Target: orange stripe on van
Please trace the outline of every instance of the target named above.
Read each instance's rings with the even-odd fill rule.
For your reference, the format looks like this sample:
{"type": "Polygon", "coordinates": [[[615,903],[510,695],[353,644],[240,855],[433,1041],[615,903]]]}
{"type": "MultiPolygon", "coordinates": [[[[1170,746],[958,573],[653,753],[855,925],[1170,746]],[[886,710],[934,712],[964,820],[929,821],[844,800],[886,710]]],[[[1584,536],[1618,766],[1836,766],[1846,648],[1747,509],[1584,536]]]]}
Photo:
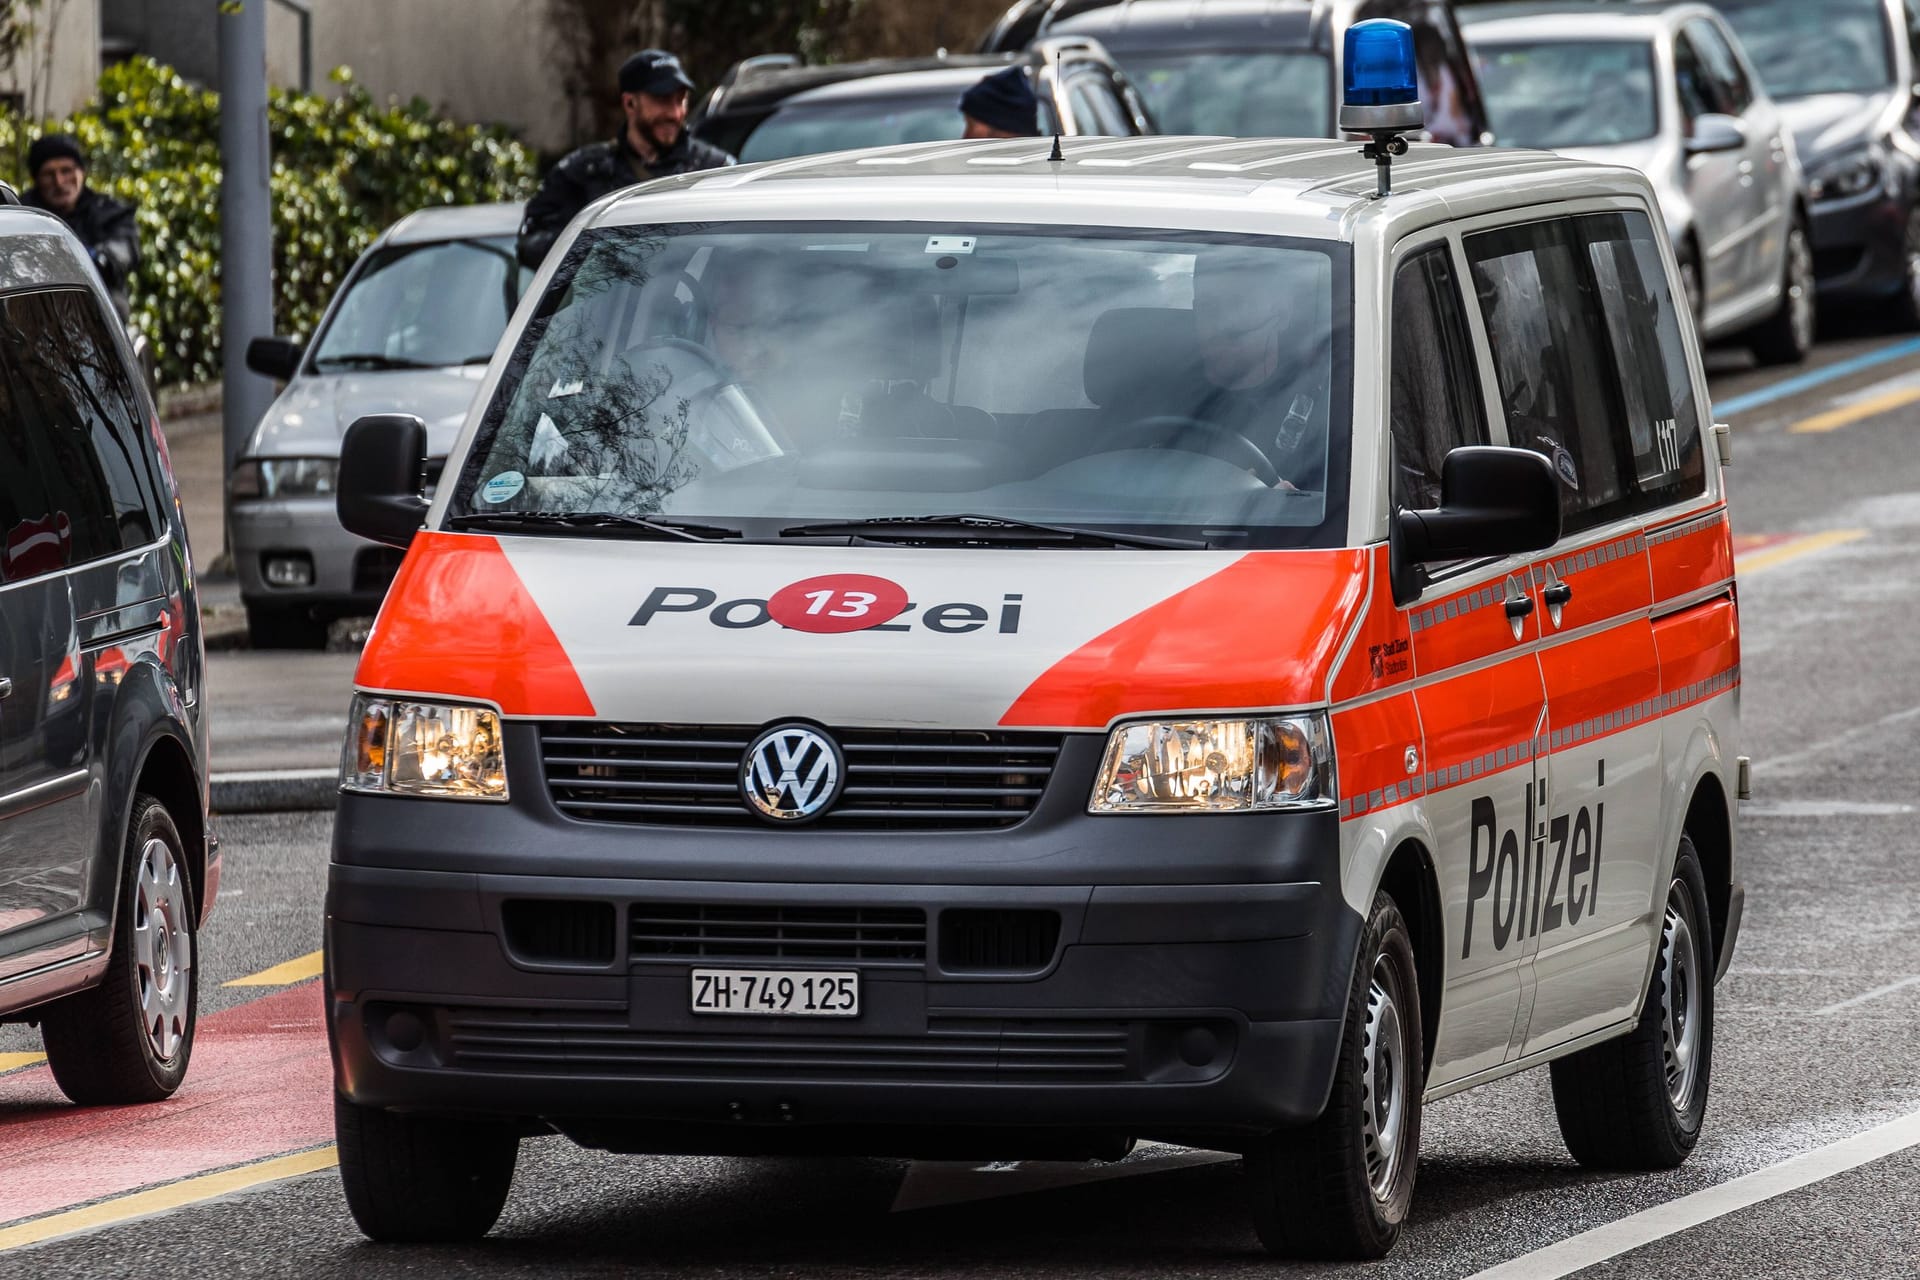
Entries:
{"type": "Polygon", "coordinates": [[[595,709],[563,647],[494,536],[423,531],[416,536],[388,594],[356,670],[355,684],[369,690],[430,694],[492,701],[508,716],[592,716],[595,709]]]}
{"type": "Polygon", "coordinates": [[[1251,709],[1319,704],[1325,700],[1324,676],[1367,597],[1367,550],[1254,552],[1099,635],[1049,668],[1020,695],[1001,719],[1003,725],[1098,729],[1123,716],[1176,709],[1251,709]]]}

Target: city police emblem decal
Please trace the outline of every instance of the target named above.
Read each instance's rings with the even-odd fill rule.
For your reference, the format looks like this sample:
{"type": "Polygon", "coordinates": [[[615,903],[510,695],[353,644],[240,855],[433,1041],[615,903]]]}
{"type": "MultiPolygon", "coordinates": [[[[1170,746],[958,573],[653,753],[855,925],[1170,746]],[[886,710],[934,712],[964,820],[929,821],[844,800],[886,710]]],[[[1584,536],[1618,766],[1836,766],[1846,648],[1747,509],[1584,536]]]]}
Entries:
{"type": "Polygon", "coordinates": [[[823,732],[808,725],[788,723],[764,730],[748,747],[742,761],[740,782],[742,794],[751,810],[772,824],[786,825],[807,822],[823,814],[837,797],[845,774],[844,760],[836,743],[823,732]]]}

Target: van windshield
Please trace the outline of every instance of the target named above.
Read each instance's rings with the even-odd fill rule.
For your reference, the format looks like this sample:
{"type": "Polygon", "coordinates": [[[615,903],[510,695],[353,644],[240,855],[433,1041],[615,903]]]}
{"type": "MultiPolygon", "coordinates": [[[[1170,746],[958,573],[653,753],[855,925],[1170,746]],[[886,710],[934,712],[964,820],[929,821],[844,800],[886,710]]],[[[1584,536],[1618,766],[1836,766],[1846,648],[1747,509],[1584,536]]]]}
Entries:
{"type": "Polygon", "coordinates": [[[982,226],[739,223],[602,229],[581,237],[513,354],[456,486],[451,512],[463,526],[488,518],[537,531],[521,514],[646,517],[772,541],[809,522],[921,518],[954,513],[1233,547],[1326,546],[1344,543],[1350,354],[1349,250],[1338,242],[1208,234],[982,226]]]}
{"type": "Polygon", "coordinates": [[[1893,81],[1891,34],[1883,0],[1718,0],[1718,6],[1739,38],[1769,94],[1778,100],[1827,93],[1871,93],[1891,88],[1893,81]]]}

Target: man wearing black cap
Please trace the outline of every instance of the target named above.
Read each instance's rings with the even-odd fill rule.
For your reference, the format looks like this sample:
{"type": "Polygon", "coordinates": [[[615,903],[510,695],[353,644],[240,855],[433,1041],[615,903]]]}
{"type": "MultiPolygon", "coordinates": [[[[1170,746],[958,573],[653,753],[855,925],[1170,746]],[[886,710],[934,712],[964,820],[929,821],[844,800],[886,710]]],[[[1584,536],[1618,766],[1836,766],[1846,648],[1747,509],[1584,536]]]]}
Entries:
{"type": "Polygon", "coordinates": [[[997,138],[1001,139],[1039,136],[1038,104],[1024,67],[1010,66],[981,80],[963,94],[959,106],[965,120],[963,139],[997,138]]]}
{"type": "Polygon", "coordinates": [[[656,178],[731,165],[736,161],[728,153],[691,137],[684,128],[693,84],[675,54],[650,48],[633,55],[621,67],[618,79],[627,126],[617,139],[587,145],[569,154],[554,167],[528,205],[518,238],[519,259],[530,268],[537,268],[571,220],[592,201],[626,186],[656,178]]]}
{"type": "Polygon", "coordinates": [[[52,212],[63,220],[86,247],[124,323],[129,314],[128,282],[140,258],[134,206],[103,195],[86,186],[86,157],[75,138],[56,133],[38,139],[29,147],[28,166],[33,188],[23,199],[23,204],[52,212]]]}

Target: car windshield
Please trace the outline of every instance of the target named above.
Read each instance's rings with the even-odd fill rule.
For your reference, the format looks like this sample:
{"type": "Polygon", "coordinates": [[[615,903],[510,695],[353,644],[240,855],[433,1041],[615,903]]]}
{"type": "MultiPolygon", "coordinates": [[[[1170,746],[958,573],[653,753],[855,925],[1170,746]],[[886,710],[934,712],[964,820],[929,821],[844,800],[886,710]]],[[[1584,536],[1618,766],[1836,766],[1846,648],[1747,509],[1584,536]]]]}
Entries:
{"type": "Polygon", "coordinates": [[[1130,52],[1122,57],[1123,69],[1144,98],[1161,131],[1168,134],[1256,137],[1326,137],[1332,134],[1332,65],[1325,55],[1311,52],[1262,50],[1250,52],[1130,52]]]}
{"type": "Polygon", "coordinates": [[[1720,0],[1717,4],[1737,34],[1769,94],[1776,98],[1793,98],[1825,93],[1871,93],[1891,88],[1894,76],[1887,15],[1879,0],[1720,0]]]}
{"type": "Polygon", "coordinates": [[[772,539],[806,523],[958,514],[1236,546],[1340,545],[1344,541],[1350,324],[1348,250],[1338,242],[1171,232],[835,223],[682,225],[598,230],[582,236],[516,349],[459,478],[452,514],[539,528],[522,513],[652,517],[772,539]]]}
{"type": "Polygon", "coordinates": [[[959,139],[964,122],[959,110],[958,90],[824,102],[788,102],[761,123],[742,144],[739,159],[745,163],[833,151],[898,144],[959,139]]]}
{"type": "Polygon", "coordinates": [[[1657,130],[1658,117],[1652,45],[1642,41],[1474,41],[1473,54],[1492,125],[1500,144],[1549,150],[1628,143],[1653,137],[1657,130]]]}
{"type": "Polygon", "coordinates": [[[511,236],[390,246],[374,251],[359,268],[315,344],[312,365],[322,373],[356,369],[435,367],[482,363],[491,357],[530,274],[518,265],[511,236]]]}

